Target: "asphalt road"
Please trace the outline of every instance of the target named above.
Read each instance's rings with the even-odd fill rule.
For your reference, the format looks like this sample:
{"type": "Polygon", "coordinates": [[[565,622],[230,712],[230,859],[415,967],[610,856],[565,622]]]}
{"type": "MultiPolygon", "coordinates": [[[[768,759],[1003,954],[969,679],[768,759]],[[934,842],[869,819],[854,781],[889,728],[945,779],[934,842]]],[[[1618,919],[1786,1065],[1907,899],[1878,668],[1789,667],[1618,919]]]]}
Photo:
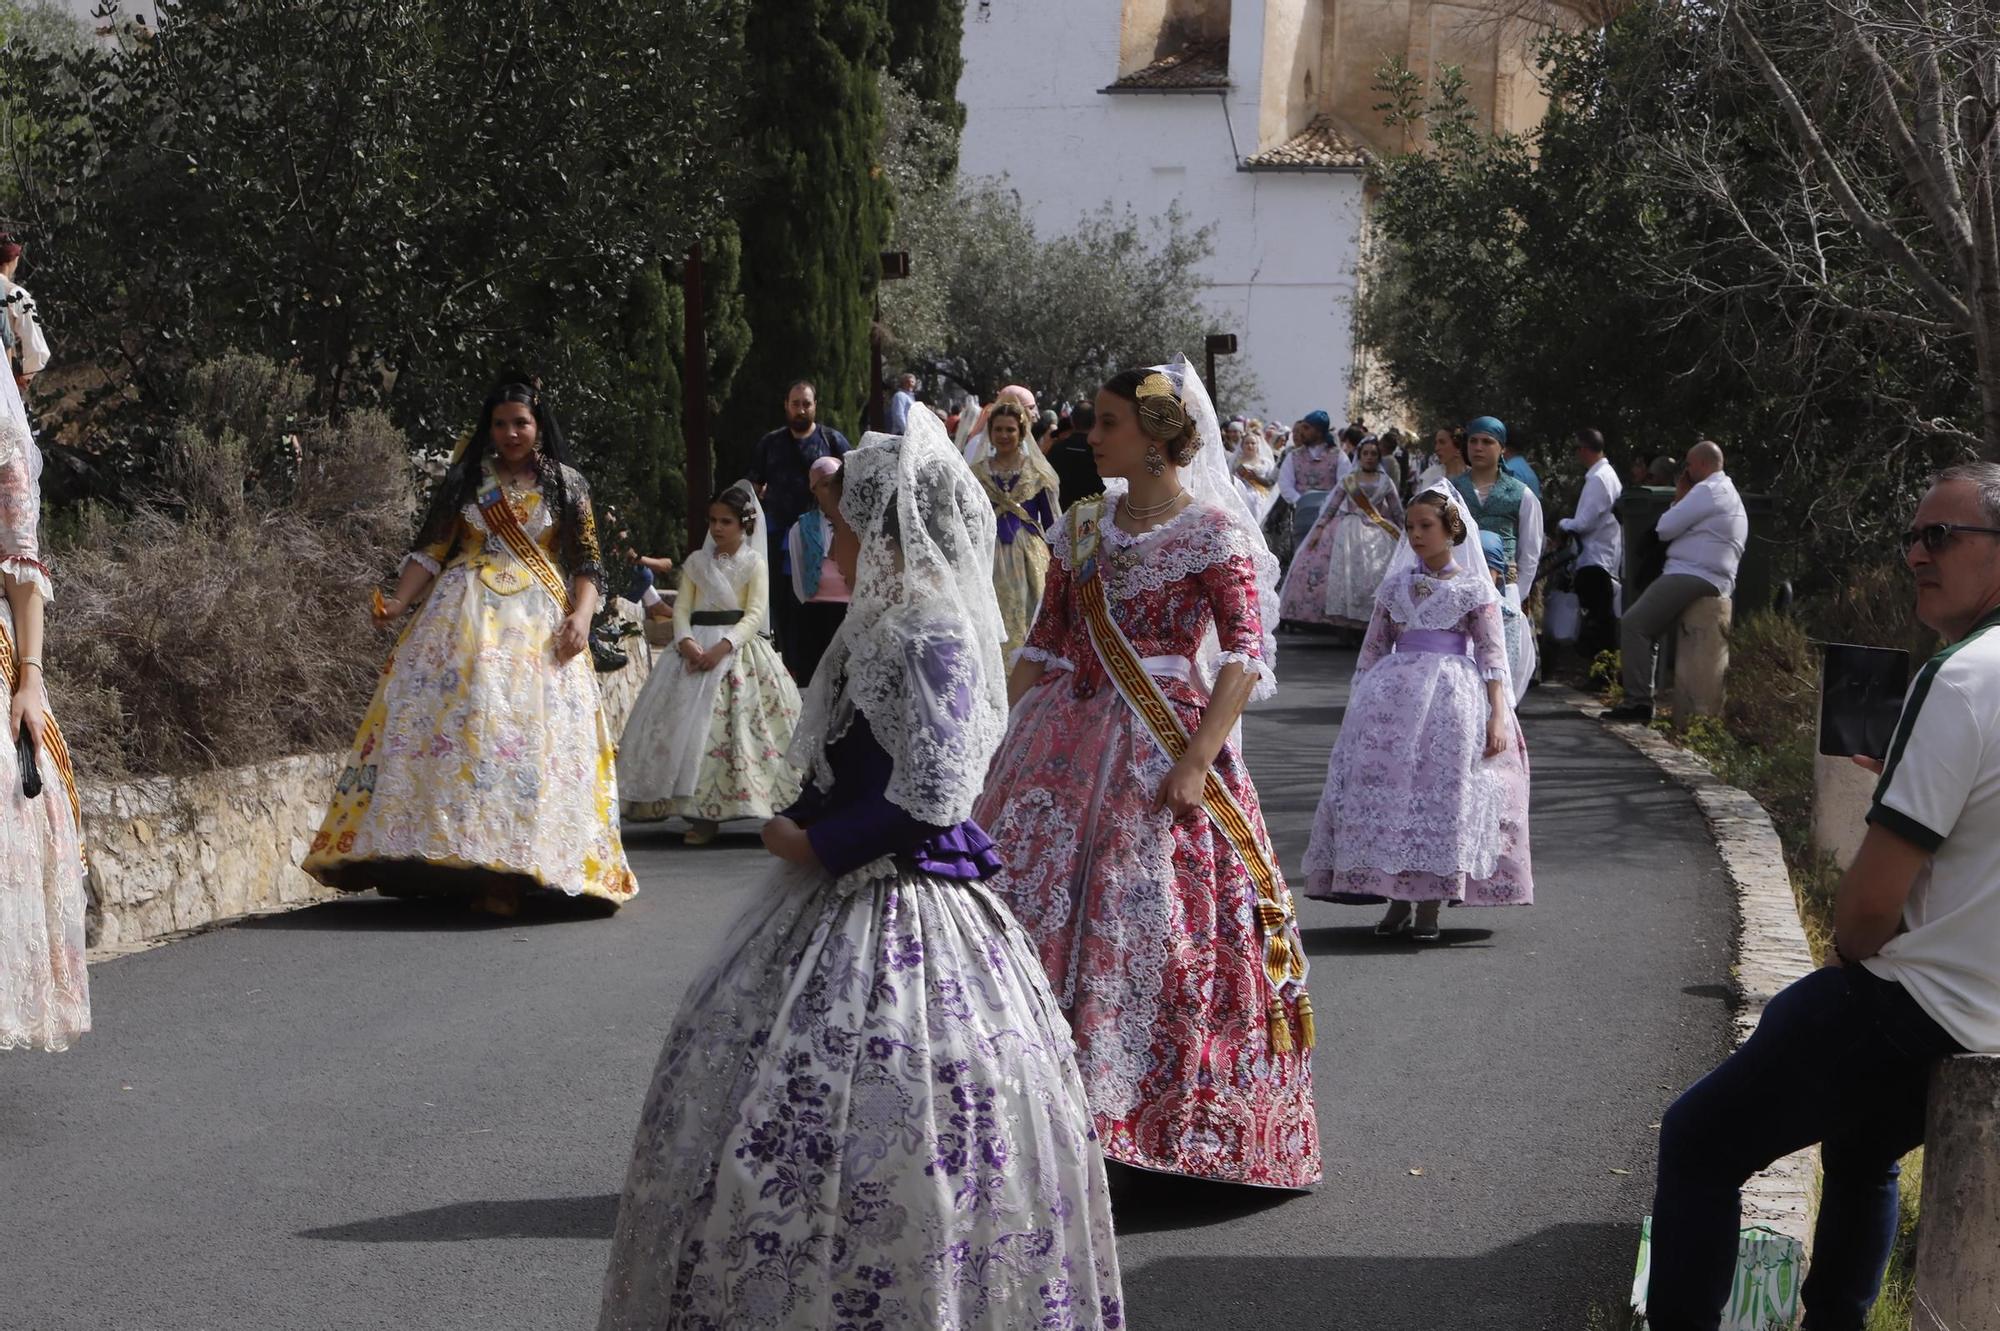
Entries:
{"type": "MultiPolygon", "coordinates": [[[[589,1327],[640,1097],[681,992],[765,870],[753,835],[692,852],[658,827],[633,829],[627,842],[645,891],[614,920],[480,924],[435,908],[364,897],[225,929],[94,969],[95,1031],[68,1055],[0,1055],[0,1329],[7,1331],[542,1330],[589,1327]]],[[[1327,1182],[1305,1197],[1149,1182],[1118,1207],[1132,1328],[1579,1329],[1627,1294],[1661,1109],[1726,1048],[1731,907],[1720,867],[1691,799],[1592,721],[1533,695],[1524,711],[1535,776],[1533,827],[1539,902],[1533,909],[1447,913],[1446,947],[1427,950],[1372,939],[1373,909],[1303,906],[1321,1038],[1316,1067],[1327,1182]]],[[[1284,691],[1246,722],[1246,745],[1278,846],[1293,872],[1302,856],[1352,656],[1318,644],[1288,646],[1284,691]]]]}

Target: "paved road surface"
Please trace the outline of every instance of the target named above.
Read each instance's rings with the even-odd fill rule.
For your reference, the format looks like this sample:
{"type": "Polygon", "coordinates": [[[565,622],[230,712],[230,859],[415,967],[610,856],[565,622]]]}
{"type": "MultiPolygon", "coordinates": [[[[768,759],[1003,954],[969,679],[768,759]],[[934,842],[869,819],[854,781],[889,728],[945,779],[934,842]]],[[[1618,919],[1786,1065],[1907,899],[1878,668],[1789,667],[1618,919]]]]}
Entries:
{"type": "MultiPolygon", "coordinates": [[[[764,871],[753,837],[691,852],[666,831],[635,829],[628,842],[646,891],[615,920],[493,925],[370,896],[232,928],[103,965],[94,972],[97,1031],[69,1055],[0,1055],[0,1319],[4,1331],[542,1331],[589,1327],[639,1100],[681,991],[764,871]]],[[[1591,721],[1532,697],[1525,714],[1535,772],[1534,837],[1540,904],[1529,910],[1449,913],[1444,949],[1379,945],[1368,933],[1374,910],[1304,905],[1321,1037],[1317,1073],[1328,1178],[1308,1198],[1152,1183],[1120,1203],[1121,1248],[1132,1328],[1425,1330],[1577,1328],[1627,1291],[1661,1108],[1725,1049],[1730,914],[1722,873],[1691,800],[1591,721]]],[[[1285,691],[1246,723],[1250,761],[1288,869],[1302,856],[1352,655],[1313,643],[1289,650],[1285,691]]]]}

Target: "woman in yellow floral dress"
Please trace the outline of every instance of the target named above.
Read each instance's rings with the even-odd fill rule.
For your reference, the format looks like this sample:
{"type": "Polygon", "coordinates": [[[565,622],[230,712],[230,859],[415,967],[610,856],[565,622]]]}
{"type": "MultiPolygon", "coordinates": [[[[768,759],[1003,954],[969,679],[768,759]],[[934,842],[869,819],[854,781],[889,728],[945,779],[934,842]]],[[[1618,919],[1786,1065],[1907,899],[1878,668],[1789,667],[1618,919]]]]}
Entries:
{"type": "Polygon", "coordinates": [[[487,399],[478,427],[442,479],[416,546],[404,562],[394,597],[375,606],[376,621],[385,627],[415,608],[395,647],[340,775],[331,807],[303,867],[322,882],[350,892],[376,888],[390,895],[458,894],[495,913],[512,914],[526,891],[548,890],[612,909],[637,891],[618,833],[614,750],[586,647],[603,575],[587,485],[566,461],[561,434],[537,387],[508,382],[487,399]]]}

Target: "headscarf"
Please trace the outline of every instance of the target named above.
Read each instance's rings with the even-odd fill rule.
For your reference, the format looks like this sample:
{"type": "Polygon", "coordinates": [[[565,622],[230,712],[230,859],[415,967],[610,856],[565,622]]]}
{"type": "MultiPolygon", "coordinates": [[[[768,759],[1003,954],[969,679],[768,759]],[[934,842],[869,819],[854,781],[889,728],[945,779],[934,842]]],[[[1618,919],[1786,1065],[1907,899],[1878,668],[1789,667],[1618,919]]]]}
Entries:
{"type": "Polygon", "coordinates": [[[1005,730],[1007,705],[1001,645],[1006,635],[991,580],[997,525],[993,506],[934,415],[912,412],[905,437],[870,434],[846,457],[841,513],[860,539],[860,549],[849,612],[812,679],[789,755],[823,791],[833,787],[828,751],[862,715],[892,765],[884,796],[915,819],[942,828],[968,820],[1005,730]]]}
{"type": "Polygon", "coordinates": [[[1314,426],[1320,434],[1320,442],[1325,443],[1333,442],[1330,414],[1323,410],[1316,410],[1308,413],[1302,418],[1303,422],[1314,426]]]}
{"type": "Polygon", "coordinates": [[[1507,563],[1504,542],[1499,533],[1489,530],[1480,532],[1480,541],[1487,566],[1490,571],[1504,576],[1507,570],[1507,563]]]}
{"type": "Polygon", "coordinates": [[[1464,429],[1464,437],[1468,441],[1475,435],[1485,434],[1492,437],[1503,446],[1507,441],[1507,430],[1503,422],[1493,416],[1481,416],[1467,423],[1464,429]]]}

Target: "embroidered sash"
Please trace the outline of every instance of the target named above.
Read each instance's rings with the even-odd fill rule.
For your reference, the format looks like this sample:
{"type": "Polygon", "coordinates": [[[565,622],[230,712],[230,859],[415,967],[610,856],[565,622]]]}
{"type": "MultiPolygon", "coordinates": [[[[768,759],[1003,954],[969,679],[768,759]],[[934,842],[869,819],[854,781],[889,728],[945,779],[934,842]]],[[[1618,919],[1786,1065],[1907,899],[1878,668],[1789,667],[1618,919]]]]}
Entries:
{"type": "MultiPolygon", "coordinates": [[[[1304,988],[1308,965],[1297,931],[1291,894],[1283,882],[1270,848],[1259,838],[1255,825],[1214,771],[1207,772],[1203,794],[1203,808],[1245,864],[1257,891],[1256,915],[1264,941],[1262,967],[1272,990],[1267,1013],[1272,1053],[1290,1054],[1295,1046],[1281,996],[1285,985],[1298,985],[1297,1005],[1300,1048],[1311,1049],[1316,1038],[1310,1000],[1304,988]]],[[[1116,689],[1170,759],[1176,762],[1187,752],[1190,737],[1154,678],[1144,669],[1137,652],[1111,616],[1097,557],[1103,500],[1081,503],[1067,515],[1077,596],[1092,646],[1116,689]]]]}
{"type": "Polygon", "coordinates": [[[1393,537],[1401,538],[1401,530],[1381,515],[1354,475],[1350,475],[1343,482],[1343,489],[1363,516],[1393,537]]]}
{"type": "MultiPolygon", "coordinates": [[[[47,716],[43,734],[42,743],[61,779],[71,806],[81,845],[82,827],[80,801],[70,754],[60,728],[52,714],[47,716]]],[[[0,625],[0,682],[4,682],[7,697],[11,697],[18,684],[20,668],[10,636],[5,625],[0,625]]],[[[8,736],[10,744],[15,737],[8,736]]]]}
{"type": "Polygon", "coordinates": [[[1014,516],[1038,538],[1026,549],[1025,554],[1031,577],[1036,583],[1045,583],[1050,555],[1046,533],[1037,519],[1027,510],[1022,502],[1000,487],[983,461],[981,465],[972,470],[989,496],[998,516],[1014,516]]]}
{"type": "Polygon", "coordinates": [[[540,546],[525,530],[518,515],[506,498],[500,486],[496,484],[482,492],[479,498],[479,508],[489,530],[500,539],[549,595],[566,616],[572,609],[569,590],[559,573],[540,546]]]}

